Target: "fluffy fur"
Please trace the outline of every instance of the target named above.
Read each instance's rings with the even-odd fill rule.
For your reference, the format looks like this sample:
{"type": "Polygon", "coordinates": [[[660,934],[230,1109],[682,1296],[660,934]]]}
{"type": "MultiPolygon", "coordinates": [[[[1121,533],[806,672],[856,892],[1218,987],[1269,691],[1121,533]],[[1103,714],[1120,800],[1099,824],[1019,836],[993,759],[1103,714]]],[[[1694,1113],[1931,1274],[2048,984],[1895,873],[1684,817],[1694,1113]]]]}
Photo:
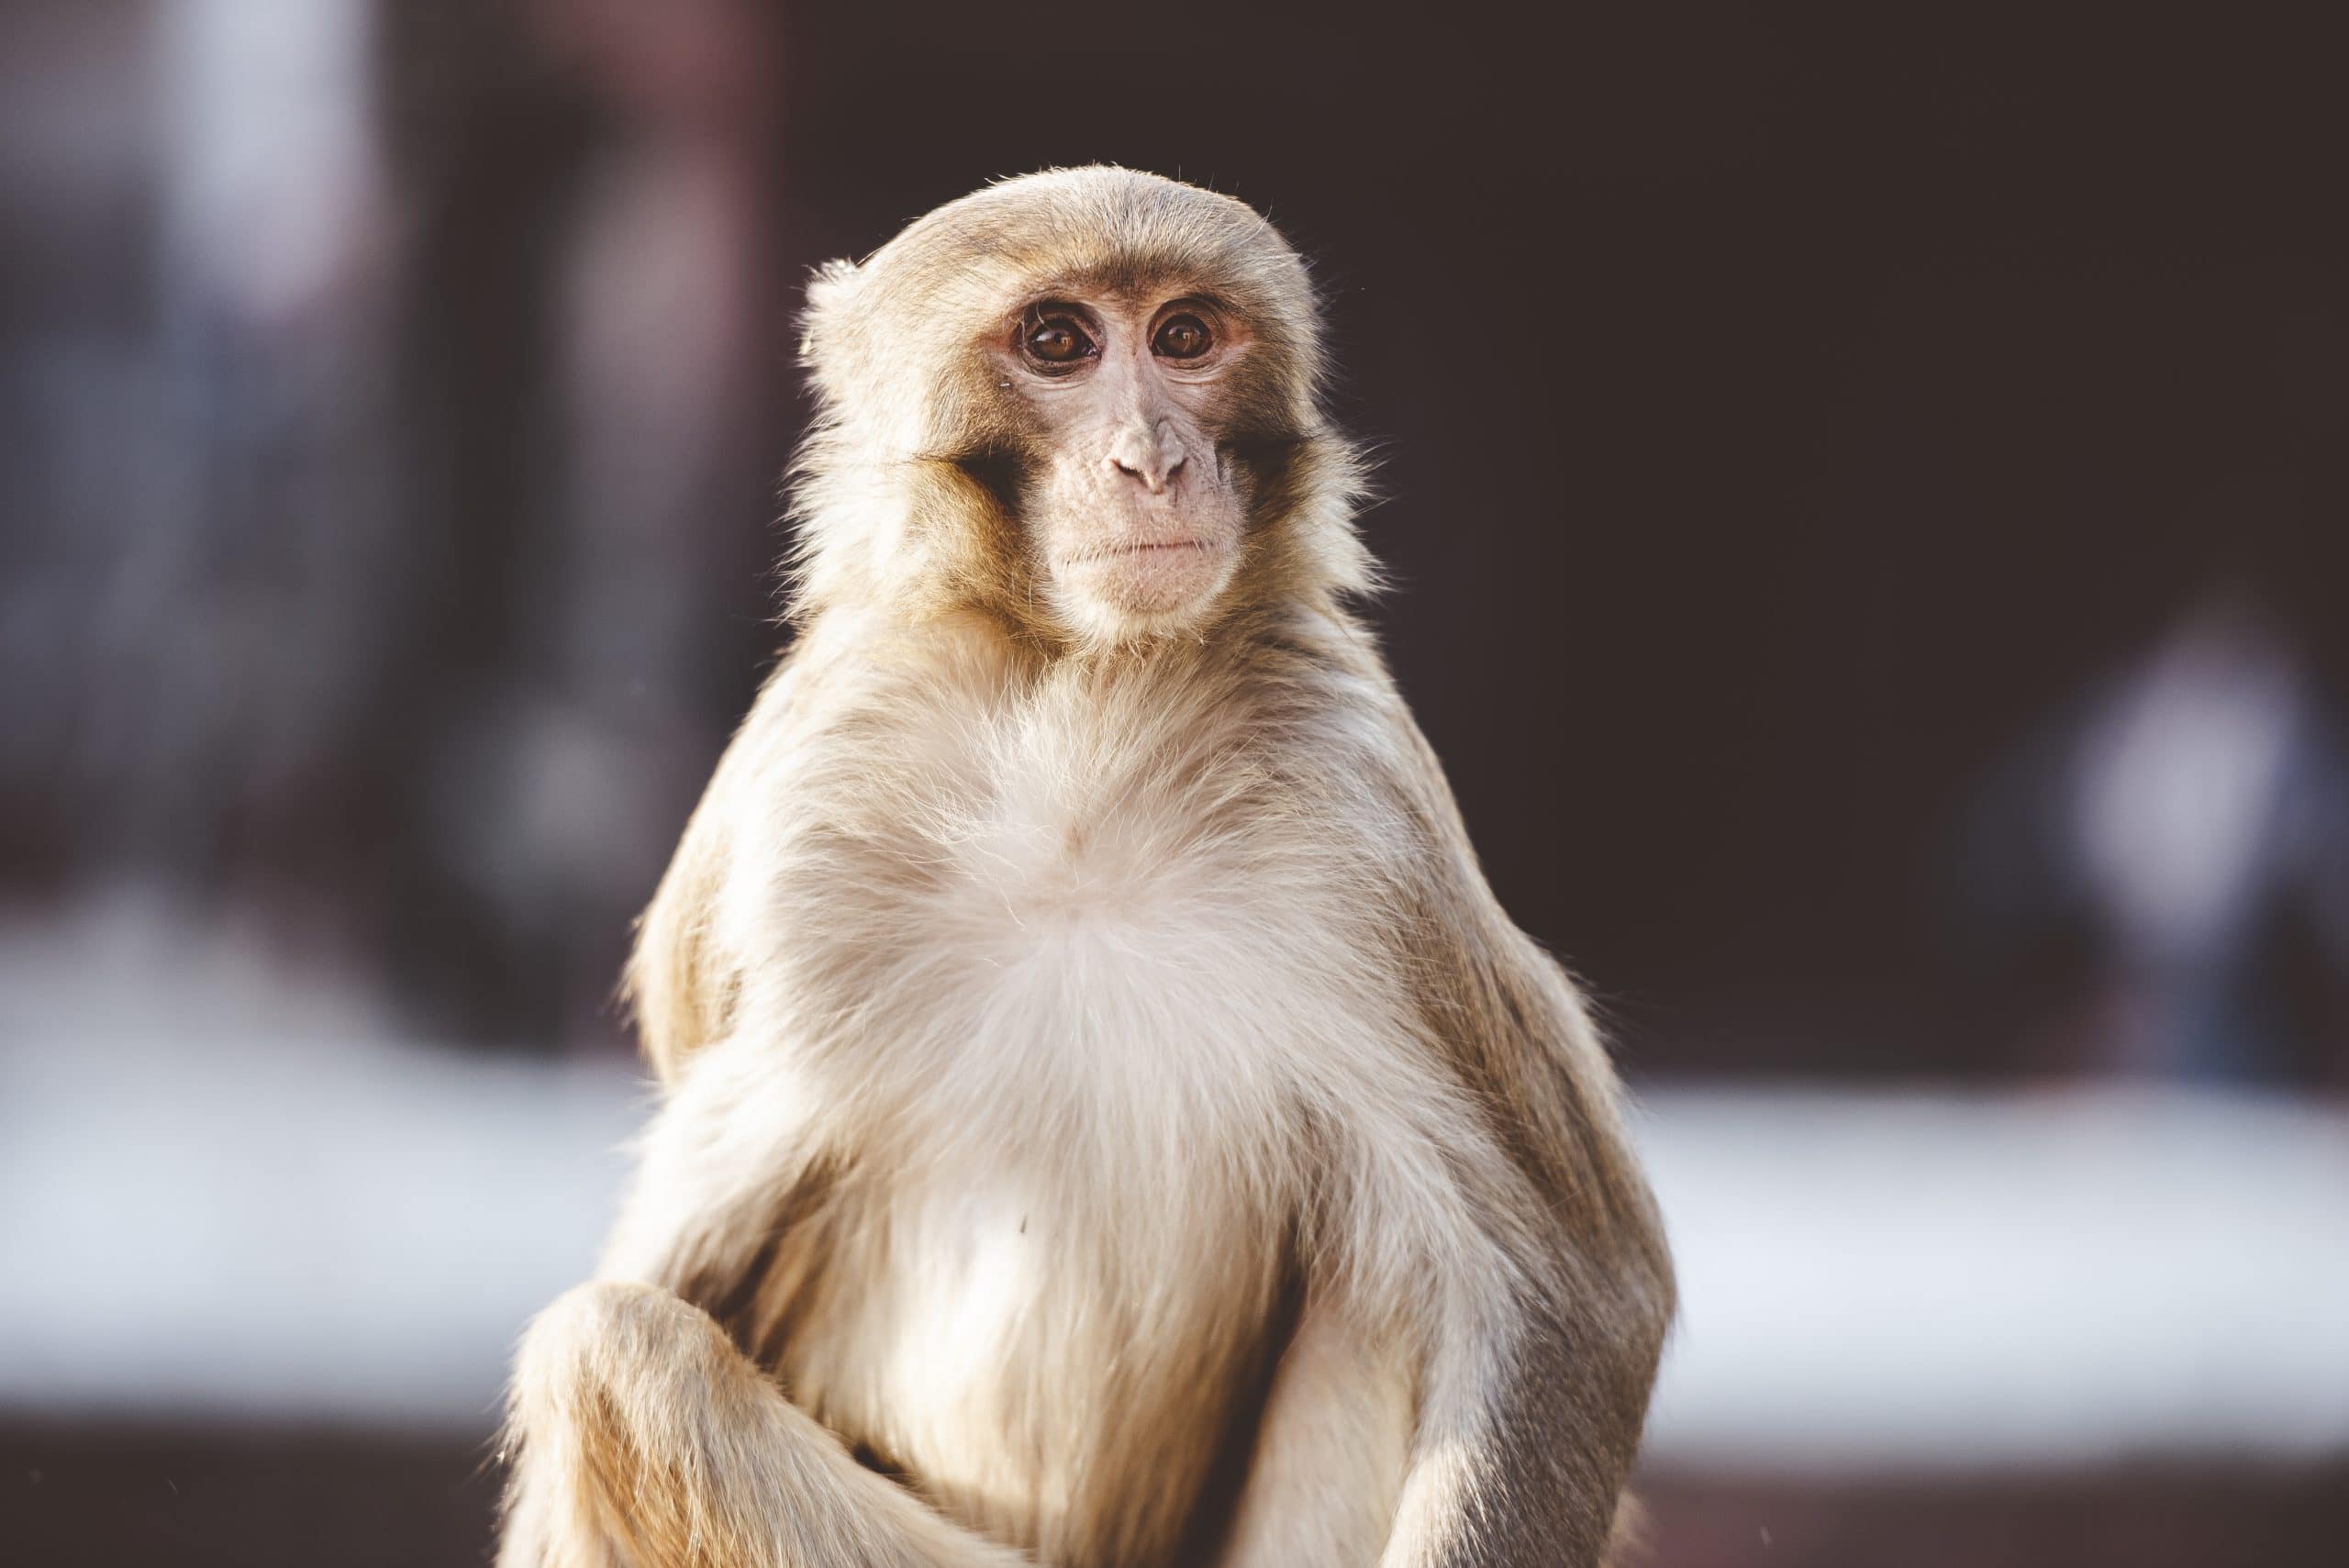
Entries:
{"type": "Polygon", "coordinates": [[[630,976],[643,1042],[668,1089],[602,1270],[532,1325],[517,1368],[506,1568],[832,1568],[835,1564],[1283,1568],[1596,1563],[1634,1451],[1673,1295],[1660,1227],[1622,1136],[1611,1072],[1573,986],[1492,900],[1436,763],[1344,598],[1368,581],[1350,521],[1358,464],[1319,414],[1318,319],[1301,264],[1265,222],[1237,202],[1152,176],[1096,168],[1008,181],[923,218],[861,266],[829,268],[814,288],[806,350],[823,407],[799,471],[799,639],[726,757],[644,921],[630,976]],[[985,345],[1040,293],[1212,289],[1255,333],[1219,414],[1216,440],[1248,497],[1246,537],[1230,584],[1178,626],[1101,624],[1070,613],[1022,530],[1027,427],[985,345]]]}

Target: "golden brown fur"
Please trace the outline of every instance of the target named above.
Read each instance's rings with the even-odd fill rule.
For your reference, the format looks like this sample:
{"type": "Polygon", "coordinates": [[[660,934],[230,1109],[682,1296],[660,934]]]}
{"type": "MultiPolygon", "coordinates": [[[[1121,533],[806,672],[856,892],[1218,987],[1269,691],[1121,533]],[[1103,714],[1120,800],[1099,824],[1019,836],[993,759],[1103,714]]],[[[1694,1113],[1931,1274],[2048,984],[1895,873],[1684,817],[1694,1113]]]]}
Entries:
{"type": "Polygon", "coordinates": [[[1599,1561],[1635,1447],[1673,1295],[1660,1228],[1622,1134],[1612,1073],[1572,984],[1493,902],[1438,766],[1345,599],[1369,577],[1350,522],[1358,465],[1320,414],[1319,326],[1302,266],[1267,225],[1239,203],[1151,176],[1096,168],[1007,182],[925,217],[860,266],[829,268],[813,290],[807,350],[823,406],[798,473],[800,638],[724,760],[644,922],[630,977],[642,1038],[668,1093],[601,1273],[533,1325],[517,1371],[507,1568],[1046,1563],[1070,1568],[1525,1565],[1599,1561]],[[1245,512],[1230,567],[1177,611],[1122,614],[1072,591],[1045,537],[1097,525],[1048,466],[1067,456],[1000,344],[1038,297],[1084,298],[1112,326],[1190,294],[1228,313],[1233,348],[1165,417],[1202,443],[1186,500],[1136,502],[1147,521],[1229,486],[1245,512]]]}

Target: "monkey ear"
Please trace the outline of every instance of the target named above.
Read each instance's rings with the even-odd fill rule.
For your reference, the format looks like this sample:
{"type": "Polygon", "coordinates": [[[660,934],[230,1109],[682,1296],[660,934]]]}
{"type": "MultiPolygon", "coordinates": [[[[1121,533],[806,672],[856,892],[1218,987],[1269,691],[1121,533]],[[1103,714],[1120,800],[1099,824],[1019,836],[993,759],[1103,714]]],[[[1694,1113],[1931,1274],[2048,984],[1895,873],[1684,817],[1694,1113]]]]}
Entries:
{"type": "Polygon", "coordinates": [[[845,260],[836,260],[820,264],[811,275],[807,290],[807,308],[803,316],[800,349],[803,362],[812,367],[819,363],[827,345],[839,339],[863,275],[856,264],[845,260]]]}

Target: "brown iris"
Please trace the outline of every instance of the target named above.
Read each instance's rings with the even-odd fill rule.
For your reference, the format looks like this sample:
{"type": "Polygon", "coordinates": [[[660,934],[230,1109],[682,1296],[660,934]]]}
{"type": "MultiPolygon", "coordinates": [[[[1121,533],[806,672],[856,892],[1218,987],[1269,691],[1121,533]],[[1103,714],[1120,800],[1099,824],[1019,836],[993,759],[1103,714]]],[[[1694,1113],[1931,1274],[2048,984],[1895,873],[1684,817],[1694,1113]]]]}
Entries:
{"type": "Polygon", "coordinates": [[[1047,364],[1072,365],[1094,350],[1093,341],[1074,318],[1063,315],[1041,318],[1030,328],[1024,341],[1025,350],[1031,358],[1047,364]]]}
{"type": "Polygon", "coordinates": [[[1208,351],[1211,340],[1208,328],[1196,316],[1186,314],[1173,317],[1161,325],[1152,341],[1152,351],[1162,357],[1175,360],[1197,359],[1208,351]]]}

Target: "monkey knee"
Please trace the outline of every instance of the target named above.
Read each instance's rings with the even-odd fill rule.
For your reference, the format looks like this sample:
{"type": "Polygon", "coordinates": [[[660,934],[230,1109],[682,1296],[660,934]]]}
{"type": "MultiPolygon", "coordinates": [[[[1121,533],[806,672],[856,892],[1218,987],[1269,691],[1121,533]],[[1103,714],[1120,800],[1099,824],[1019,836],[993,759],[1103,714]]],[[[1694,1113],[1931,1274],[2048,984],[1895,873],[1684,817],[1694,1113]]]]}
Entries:
{"type": "Polygon", "coordinates": [[[533,1321],[529,1336],[535,1340],[543,1337],[559,1341],[587,1340],[617,1340],[643,1338],[649,1331],[705,1316],[665,1289],[651,1284],[619,1281],[593,1281],[572,1287],[543,1309],[533,1321]]]}
{"type": "Polygon", "coordinates": [[[716,1356],[729,1350],[714,1321],[665,1289],[645,1284],[606,1281],[574,1286],[540,1313],[525,1334],[516,1364],[515,1402],[518,1414],[551,1406],[573,1406],[583,1398],[626,1401],[630,1393],[643,1391],[648,1381],[708,1373],[716,1356]]]}

